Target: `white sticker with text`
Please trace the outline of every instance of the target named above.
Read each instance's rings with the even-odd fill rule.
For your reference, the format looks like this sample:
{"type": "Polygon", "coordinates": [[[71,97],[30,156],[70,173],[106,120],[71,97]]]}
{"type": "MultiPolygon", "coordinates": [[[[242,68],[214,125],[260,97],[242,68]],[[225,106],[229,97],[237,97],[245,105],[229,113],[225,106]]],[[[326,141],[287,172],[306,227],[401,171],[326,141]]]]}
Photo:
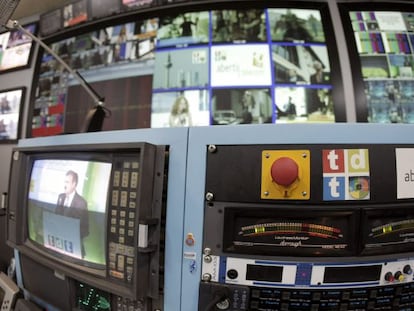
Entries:
{"type": "Polygon", "coordinates": [[[414,148],[396,148],[396,167],[397,173],[396,171],[397,179],[397,199],[414,198],[414,148]]]}

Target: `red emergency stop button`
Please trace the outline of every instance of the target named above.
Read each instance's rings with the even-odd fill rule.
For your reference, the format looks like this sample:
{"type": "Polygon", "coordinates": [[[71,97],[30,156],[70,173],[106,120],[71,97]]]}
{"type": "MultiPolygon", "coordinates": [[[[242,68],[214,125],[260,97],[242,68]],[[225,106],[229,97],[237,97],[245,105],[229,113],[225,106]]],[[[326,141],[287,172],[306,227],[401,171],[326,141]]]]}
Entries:
{"type": "Polygon", "coordinates": [[[271,176],[274,182],[280,185],[287,187],[291,185],[298,177],[298,173],[299,169],[297,163],[292,159],[288,157],[281,157],[274,161],[271,167],[271,176]]]}

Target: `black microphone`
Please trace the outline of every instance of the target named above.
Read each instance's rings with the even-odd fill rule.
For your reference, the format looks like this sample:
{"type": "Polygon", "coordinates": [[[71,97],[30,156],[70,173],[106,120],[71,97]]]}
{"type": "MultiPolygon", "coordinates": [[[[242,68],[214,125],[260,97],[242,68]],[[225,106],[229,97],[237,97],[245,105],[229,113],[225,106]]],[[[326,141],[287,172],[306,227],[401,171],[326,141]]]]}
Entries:
{"type": "Polygon", "coordinates": [[[95,105],[87,114],[80,132],[94,132],[101,131],[102,129],[104,118],[110,116],[110,111],[104,107],[104,98],[99,96],[95,90],[88,84],[78,71],[73,70],[65,61],[43,42],[43,41],[20,25],[18,21],[10,19],[20,0],[0,0],[0,26],[10,30],[15,29],[19,30],[41,46],[59,62],[80,84],[94,101],[95,105]]]}

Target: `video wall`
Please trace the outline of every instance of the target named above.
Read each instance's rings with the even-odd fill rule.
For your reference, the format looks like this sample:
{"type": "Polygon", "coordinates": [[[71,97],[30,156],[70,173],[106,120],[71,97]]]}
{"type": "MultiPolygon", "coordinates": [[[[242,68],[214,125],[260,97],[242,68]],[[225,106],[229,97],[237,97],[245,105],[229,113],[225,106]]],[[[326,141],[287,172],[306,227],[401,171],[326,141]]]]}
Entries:
{"type": "MultiPolygon", "coordinates": [[[[357,92],[357,99],[358,121],[378,123],[414,123],[414,103],[412,99],[414,91],[414,11],[400,11],[398,7],[384,7],[356,10],[351,7],[346,10],[352,26],[352,32],[354,37],[349,46],[353,47],[352,42],[355,41],[355,49],[361,65],[353,63],[355,73],[354,77],[357,84],[362,81],[363,88],[357,92]]],[[[409,9],[406,5],[404,9],[409,9]]]]}
{"type": "MultiPolygon", "coordinates": [[[[72,37],[53,41],[50,45],[54,51],[83,76],[105,100],[105,105],[112,113],[111,120],[105,120],[103,130],[149,127],[199,126],[237,124],[303,122],[326,122],[345,121],[343,102],[334,102],[335,92],[341,92],[336,46],[332,34],[332,25],[326,10],[319,2],[317,8],[238,8],[171,13],[101,28],[72,37]]],[[[44,53],[40,58],[36,91],[32,99],[32,127],[28,136],[33,137],[78,132],[86,113],[94,104],[76,81],[63,71],[62,67],[51,55],[44,53]]]]}

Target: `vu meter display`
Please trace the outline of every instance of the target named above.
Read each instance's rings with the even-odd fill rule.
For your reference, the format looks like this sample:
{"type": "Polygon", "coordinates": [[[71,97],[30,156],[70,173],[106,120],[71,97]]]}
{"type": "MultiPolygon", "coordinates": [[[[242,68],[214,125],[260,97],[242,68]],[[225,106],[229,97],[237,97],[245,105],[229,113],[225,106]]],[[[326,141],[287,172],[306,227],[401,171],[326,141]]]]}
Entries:
{"type": "Polygon", "coordinates": [[[370,254],[374,254],[387,252],[406,251],[412,251],[414,248],[414,208],[411,206],[405,206],[407,207],[387,209],[368,210],[363,212],[363,216],[364,240],[363,253],[370,254]]]}
{"type": "Polygon", "coordinates": [[[239,253],[285,255],[309,255],[341,256],[352,254],[355,250],[352,242],[355,236],[354,232],[357,215],[354,211],[322,210],[316,208],[311,211],[297,210],[291,208],[276,208],[271,207],[255,209],[226,208],[224,223],[229,224],[224,227],[224,248],[225,252],[239,253]]]}

